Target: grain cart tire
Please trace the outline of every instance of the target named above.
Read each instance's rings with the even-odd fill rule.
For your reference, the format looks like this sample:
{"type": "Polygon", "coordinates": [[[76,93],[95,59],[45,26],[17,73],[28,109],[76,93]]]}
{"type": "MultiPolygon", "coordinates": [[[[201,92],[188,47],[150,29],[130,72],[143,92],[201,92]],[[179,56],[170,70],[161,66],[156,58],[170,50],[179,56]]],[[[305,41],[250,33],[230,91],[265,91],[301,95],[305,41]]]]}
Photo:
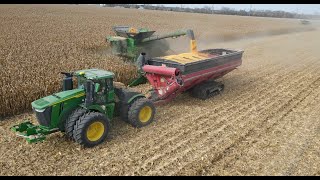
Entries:
{"type": "Polygon", "coordinates": [[[97,145],[103,142],[107,137],[110,130],[110,123],[108,119],[104,114],[97,112],[88,112],[81,116],[77,122],[76,120],[76,125],[75,125],[73,133],[73,137],[77,143],[84,146],[85,147],[92,147],[97,145]]]}
{"type": "Polygon", "coordinates": [[[78,108],[73,111],[72,112],[68,117],[65,122],[65,133],[69,139],[73,139],[73,133],[74,127],[76,123],[77,120],[87,112],[87,110],[82,108],[78,108]]]}
{"type": "Polygon", "coordinates": [[[144,98],[138,98],[140,99],[136,99],[132,104],[129,109],[128,116],[129,123],[133,126],[139,128],[148,125],[153,122],[155,113],[156,111],[154,104],[148,99],[144,98]]]}

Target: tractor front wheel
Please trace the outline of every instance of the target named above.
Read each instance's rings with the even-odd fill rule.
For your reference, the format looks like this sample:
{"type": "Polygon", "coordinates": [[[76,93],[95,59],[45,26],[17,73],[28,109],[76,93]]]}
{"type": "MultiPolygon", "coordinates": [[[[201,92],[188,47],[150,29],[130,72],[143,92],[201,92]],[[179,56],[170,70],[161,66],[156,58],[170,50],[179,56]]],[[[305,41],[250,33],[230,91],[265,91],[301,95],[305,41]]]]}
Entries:
{"type": "Polygon", "coordinates": [[[74,126],[73,136],[76,142],[77,142],[85,147],[92,147],[97,145],[101,143],[106,139],[108,134],[110,130],[110,123],[108,119],[104,114],[96,112],[89,112],[80,117],[80,118],[76,123],[75,128],[74,126]]]}
{"type": "Polygon", "coordinates": [[[77,120],[87,112],[87,110],[83,108],[78,108],[73,111],[72,112],[66,120],[65,125],[65,133],[69,139],[73,139],[73,133],[74,127],[76,123],[77,120]]]}
{"type": "Polygon", "coordinates": [[[142,127],[147,125],[153,122],[155,113],[156,112],[154,104],[148,99],[144,98],[139,98],[133,102],[129,109],[128,116],[128,120],[132,126],[133,125],[135,127],[142,127]]]}

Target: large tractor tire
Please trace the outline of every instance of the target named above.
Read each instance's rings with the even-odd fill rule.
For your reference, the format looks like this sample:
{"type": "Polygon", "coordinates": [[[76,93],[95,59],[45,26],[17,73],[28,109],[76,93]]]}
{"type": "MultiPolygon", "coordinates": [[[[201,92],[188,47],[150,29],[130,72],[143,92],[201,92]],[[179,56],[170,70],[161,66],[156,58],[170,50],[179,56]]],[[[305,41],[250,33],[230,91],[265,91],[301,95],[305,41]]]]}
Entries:
{"type": "Polygon", "coordinates": [[[156,110],[154,104],[149,100],[145,98],[139,98],[134,101],[130,107],[128,113],[128,120],[131,125],[138,128],[148,125],[154,121],[154,117],[156,110]]]}
{"type": "Polygon", "coordinates": [[[76,123],[77,120],[87,112],[87,110],[82,108],[78,108],[73,111],[72,112],[66,120],[65,123],[65,134],[66,134],[68,138],[73,140],[73,133],[74,127],[76,123]]]}
{"type": "MultiPolygon", "coordinates": [[[[121,120],[127,123],[131,123],[129,121],[129,113],[128,115],[129,110],[132,105],[133,102],[129,103],[127,103],[130,98],[139,93],[135,92],[133,92],[125,89],[119,88],[115,88],[115,89],[116,98],[115,96],[116,101],[115,106],[116,114],[119,115],[121,120]]],[[[141,97],[137,97],[136,101],[138,98],[143,98],[141,97]]]]}
{"type": "Polygon", "coordinates": [[[92,147],[97,145],[103,142],[107,137],[110,130],[110,123],[108,119],[104,114],[97,112],[89,112],[80,117],[80,118],[76,123],[73,133],[73,137],[75,140],[77,142],[85,147],[92,147]]]}

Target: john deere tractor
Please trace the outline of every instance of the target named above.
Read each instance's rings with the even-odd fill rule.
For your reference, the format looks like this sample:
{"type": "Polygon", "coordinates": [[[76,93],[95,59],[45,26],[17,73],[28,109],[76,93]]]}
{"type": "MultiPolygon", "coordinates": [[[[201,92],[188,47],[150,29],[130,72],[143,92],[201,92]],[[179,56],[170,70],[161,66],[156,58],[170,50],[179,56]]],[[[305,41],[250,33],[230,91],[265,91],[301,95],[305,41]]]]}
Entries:
{"type": "Polygon", "coordinates": [[[92,147],[101,143],[105,140],[110,130],[110,122],[114,116],[120,116],[120,118],[135,127],[142,127],[148,125],[154,120],[155,110],[155,105],[142,94],[123,88],[115,87],[113,82],[114,74],[108,71],[96,69],[87,69],[65,74],[62,91],[37,100],[31,104],[37,118],[39,125],[34,125],[29,120],[14,126],[11,129],[31,143],[37,142],[45,140],[46,135],[59,131],[63,132],[71,139],[86,147],[92,147]],[[73,89],[73,77],[76,77],[77,87],[73,89]]]}

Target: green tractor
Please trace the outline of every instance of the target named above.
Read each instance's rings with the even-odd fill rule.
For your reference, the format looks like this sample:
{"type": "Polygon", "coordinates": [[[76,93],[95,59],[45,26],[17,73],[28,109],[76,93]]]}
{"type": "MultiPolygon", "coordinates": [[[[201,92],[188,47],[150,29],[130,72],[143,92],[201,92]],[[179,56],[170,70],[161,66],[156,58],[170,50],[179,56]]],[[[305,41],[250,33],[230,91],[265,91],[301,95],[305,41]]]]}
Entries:
{"type": "Polygon", "coordinates": [[[63,80],[63,86],[62,91],[37,100],[31,104],[37,118],[39,125],[33,125],[30,121],[26,121],[11,128],[18,135],[24,137],[30,143],[39,142],[45,140],[46,135],[60,131],[65,133],[67,137],[77,142],[85,147],[92,147],[101,143],[105,140],[110,130],[110,121],[115,116],[119,116],[123,120],[138,128],[148,125],[154,120],[155,110],[154,104],[142,94],[131,91],[125,88],[115,87],[113,80],[114,74],[108,71],[96,69],[87,69],[69,73],[62,73],[66,76],[63,80]],[[74,75],[77,79],[77,88],[73,88],[73,79],[74,75]]]}

